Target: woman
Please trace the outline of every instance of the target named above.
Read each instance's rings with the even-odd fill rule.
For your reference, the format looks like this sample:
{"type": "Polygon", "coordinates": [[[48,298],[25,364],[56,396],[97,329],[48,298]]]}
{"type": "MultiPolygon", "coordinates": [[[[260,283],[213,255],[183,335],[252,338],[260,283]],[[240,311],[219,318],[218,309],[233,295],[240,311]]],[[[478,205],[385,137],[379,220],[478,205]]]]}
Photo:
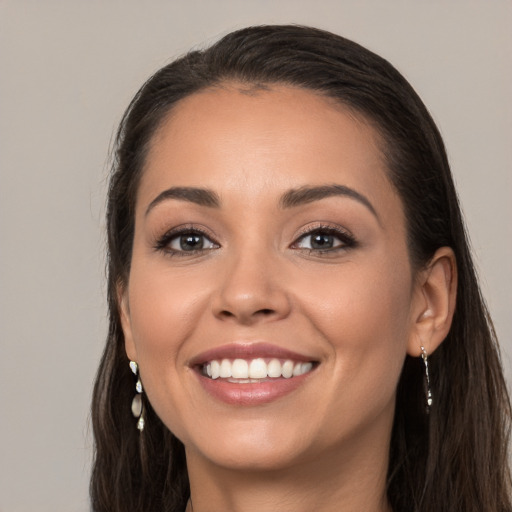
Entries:
{"type": "Polygon", "coordinates": [[[317,29],[293,26],[262,26],[233,32],[207,50],[193,52],[158,71],[137,93],[121,123],[108,201],[109,287],[110,329],[94,392],[92,412],[97,454],[90,488],[95,511],[408,511],[511,511],[507,450],[510,407],[492,326],[478,287],[442,139],[422,102],[402,76],[386,61],[351,41],[317,29]]]}

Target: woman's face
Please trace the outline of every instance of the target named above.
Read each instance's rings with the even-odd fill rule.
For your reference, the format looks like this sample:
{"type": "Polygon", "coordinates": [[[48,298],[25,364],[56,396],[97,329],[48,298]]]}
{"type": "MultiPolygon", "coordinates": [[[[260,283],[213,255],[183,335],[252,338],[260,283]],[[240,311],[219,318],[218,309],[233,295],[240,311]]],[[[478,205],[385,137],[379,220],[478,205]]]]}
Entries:
{"type": "Polygon", "coordinates": [[[406,352],[414,343],[414,324],[422,302],[414,281],[407,250],[405,222],[401,202],[387,177],[375,130],[346,109],[307,90],[275,86],[264,90],[242,90],[230,84],[192,95],[177,105],[153,138],[137,196],[134,244],[129,281],[122,293],[122,317],[128,357],[138,362],[145,392],[161,420],[185,445],[188,458],[234,468],[284,468],[291,464],[308,463],[324,454],[347,458],[363,450],[387,449],[393,419],[395,391],[406,352]]]}

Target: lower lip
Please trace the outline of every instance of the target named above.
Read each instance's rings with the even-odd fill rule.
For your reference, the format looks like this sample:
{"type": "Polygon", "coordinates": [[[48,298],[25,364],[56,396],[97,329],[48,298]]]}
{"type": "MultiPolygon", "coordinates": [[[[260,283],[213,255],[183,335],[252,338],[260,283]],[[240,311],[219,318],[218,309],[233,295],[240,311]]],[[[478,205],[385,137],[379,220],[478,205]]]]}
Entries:
{"type": "Polygon", "coordinates": [[[265,404],[276,400],[291,393],[304,383],[305,381],[314,370],[305,374],[287,379],[281,378],[253,383],[234,383],[221,379],[212,379],[197,373],[200,382],[204,389],[211,395],[221,401],[231,405],[250,406],[265,404]]]}

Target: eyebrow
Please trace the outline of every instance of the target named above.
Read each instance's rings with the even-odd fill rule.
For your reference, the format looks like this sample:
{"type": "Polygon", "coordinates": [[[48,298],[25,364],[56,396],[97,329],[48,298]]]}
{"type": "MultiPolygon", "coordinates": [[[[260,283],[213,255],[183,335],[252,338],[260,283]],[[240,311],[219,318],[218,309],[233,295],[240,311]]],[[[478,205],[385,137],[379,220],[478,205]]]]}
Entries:
{"type": "Polygon", "coordinates": [[[146,215],[157,205],[162,202],[171,199],[175,199],[190,202],[202,206],[216,208],[220,208],[220,198],[216,193],[208,189],[192,187],[172,187],[165,190],[161,193],[149,204],[145,214],[146,215]]]}
{"type": "MultiPolygon", "coordinates": [[[[379,216],[372,204],[364,195],[349,187],[337,184],[332,184],[312,187],[306,186],[289,190],[282,195],[279,202],[280,207],[284,209],[292,208],[330,197],[339,196],[348,197],[357,201],[363,205],[379,220],[379,216]]],[[[156,205],[169,199],[173,199],[190,202],[198,205],[213,208],[218,208],[222,205],[218,194],[211,190],[203,188],[193,187],[172,187],[161,192],[148,206],[145,215],[147,215],[156,205]]]]}
{"type": "Polygon", "coordinates": [[[379,217],[371,202],[365,196],[353,189],[343,185],[335,184],[327,185],[312,187],[305,186],[287,191],[281,198],[280,205],[284,209],[291,208],[326,198],[336,196],[343,196],[348,197],[357,201],[363,205],[379,220],[379,217]]]}

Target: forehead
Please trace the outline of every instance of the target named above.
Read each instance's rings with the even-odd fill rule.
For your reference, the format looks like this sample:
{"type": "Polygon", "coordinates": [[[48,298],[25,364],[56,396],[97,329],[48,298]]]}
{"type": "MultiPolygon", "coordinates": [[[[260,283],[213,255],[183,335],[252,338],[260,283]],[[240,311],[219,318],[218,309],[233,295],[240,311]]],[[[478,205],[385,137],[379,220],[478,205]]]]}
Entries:
{"type": "Polygon", "coordinates": [[[387,176],[387,170],[379,147],[381,140],[375,129],[361,116],[343,105],[314,92],[298,88],[279,86],[247,89],[234,83],[221,87],[205,90],[187,97],[176,105],[161,124],[152,140],[140,186],[138,198],[143,203],[149,201],[163,189],[173,186],[201,186],[220,190],[221,194],[233,192],[240,196],[249,191],[248,199],[282,193],[286,189],[304,186],[337,183],[359,189],[371,197],[380,193],[395,194],[387,176]]]}

